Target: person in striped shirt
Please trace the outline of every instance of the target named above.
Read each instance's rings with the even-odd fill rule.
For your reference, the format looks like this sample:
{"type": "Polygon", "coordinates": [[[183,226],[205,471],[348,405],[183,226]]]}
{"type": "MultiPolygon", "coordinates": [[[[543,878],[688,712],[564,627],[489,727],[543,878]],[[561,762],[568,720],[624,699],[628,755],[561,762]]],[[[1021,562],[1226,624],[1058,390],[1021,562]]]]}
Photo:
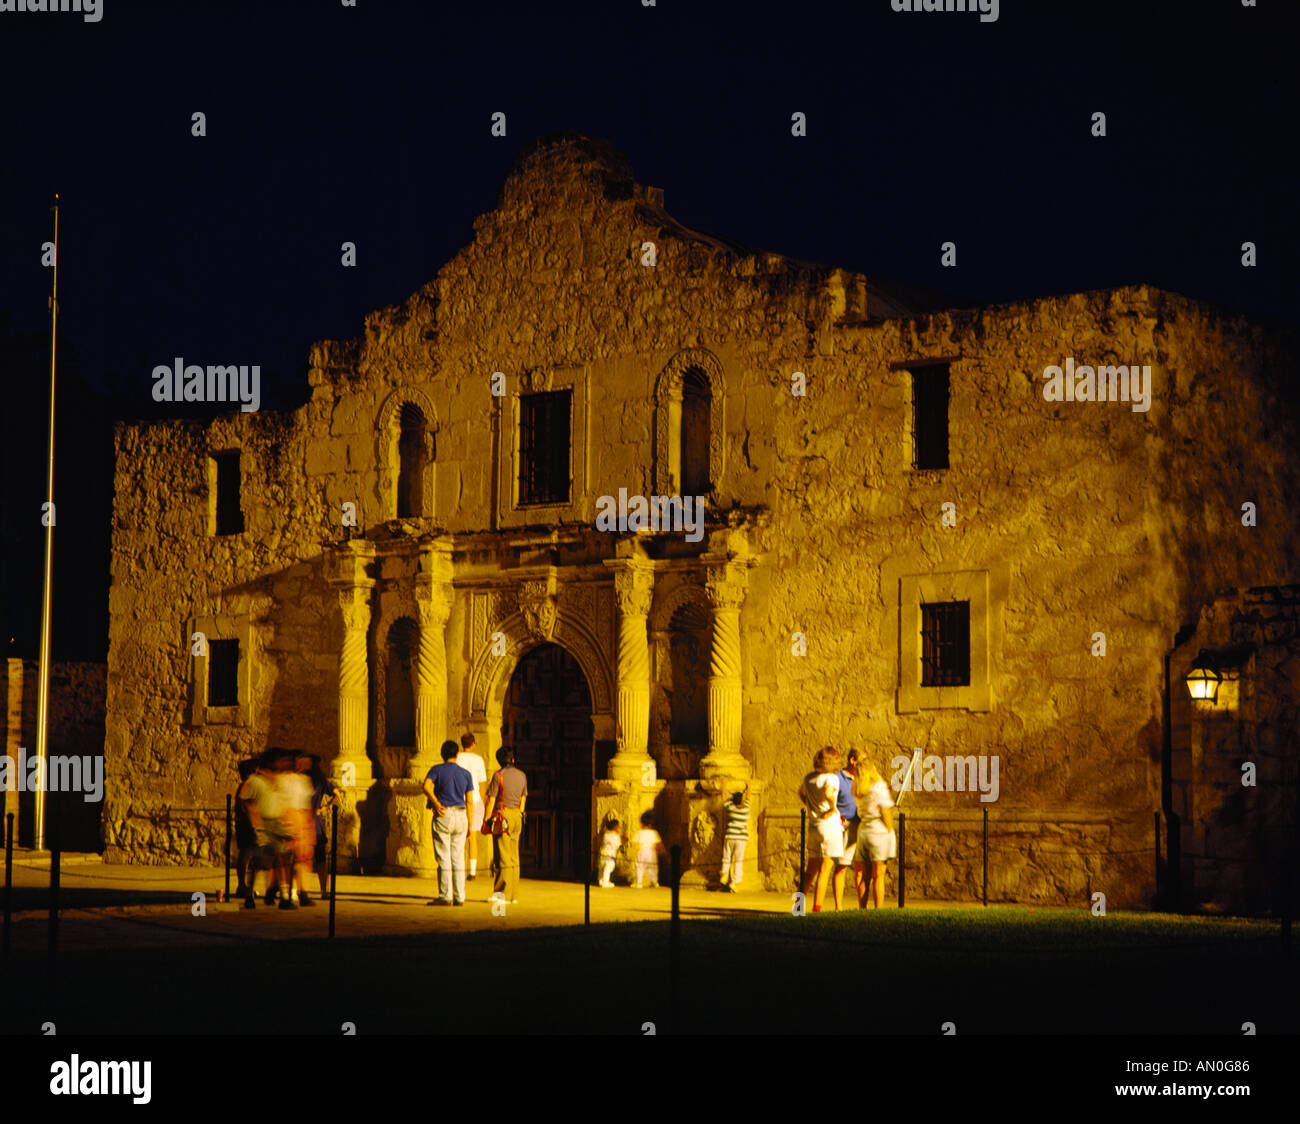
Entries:
{"type": "Polygon", "coordinates": [[[725,808],[727,817],[723,846],[721,884],[733,893],[743,880],[743,863],[745,847],[747,840],[750,808],[749,797],[750,787],[748,782],[743,791],[735,793],[725,808]]]}

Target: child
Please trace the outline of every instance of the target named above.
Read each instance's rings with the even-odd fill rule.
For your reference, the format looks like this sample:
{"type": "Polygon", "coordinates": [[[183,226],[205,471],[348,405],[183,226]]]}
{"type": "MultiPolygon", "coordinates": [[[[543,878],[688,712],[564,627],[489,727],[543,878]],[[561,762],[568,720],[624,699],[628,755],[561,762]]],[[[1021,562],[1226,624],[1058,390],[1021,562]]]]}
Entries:
{"type": "Polygon", "coordinates": [[[636,888],[643,888],[643,880],[648,875],[651,880],[651,887],[658,887],[658,857],[667,852],[660,837],[653,827],[653,816],[651,812],[644,812],[641,817],[641,829],[632,837],[638,848],[636,864],[636,888]]]}
{"type": "Polygon", "coordinates": [[[610,877],[613,871],[617,854],[623,840],[619,830],[620,822],[611,815],[606,821],[600,847],[600,874],[597,886],[601,888],[612,888],[613,884],[610,877]]]}
{"type": "Polygon", "coordinates": [[[736,792],[726,807],[727,820],[724,837],[721,878],[721,885],[734,893],[743,880],[743,858],[748,835],[750,785],[747,783],[743,792],[736,792]]]}

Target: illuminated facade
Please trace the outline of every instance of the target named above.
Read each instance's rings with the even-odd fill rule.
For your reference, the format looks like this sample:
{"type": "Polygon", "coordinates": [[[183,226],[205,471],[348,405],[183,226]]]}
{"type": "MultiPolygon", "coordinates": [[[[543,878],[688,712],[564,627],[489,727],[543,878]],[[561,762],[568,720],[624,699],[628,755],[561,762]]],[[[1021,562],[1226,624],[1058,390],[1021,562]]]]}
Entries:
{"type": "Polygon", "coordinates": [[[968,899],[980,891],[982,809],[991,809],[990,899],[1082,903],[1099,890],[1114,904],[1151,902],[1157,876],[1155,813],[1171,811],[1165,656],[1221,589],[1284,585],[1298,552],[1286,501],[1296,464],[1266,373],[1283,361],[1258,329],[1184,298],[1142,286],[956,310],[863,275],[748,250],[681,226],[607,145],[566,136],[538,143],[520,158],[470,244],[404,304],[368,315],[362,337],[312,349],[309,402],[289,414],[235,412],[208,422],[118,425],[108,697],[106,840],[110,857],[161,862],[215,859],[237,761],[273,743],[320,751],[347,792],[343,852],[365,868],[427,873],[433,863],[420,780],[445,737],[473,729],[485,751],[515,744],[534,794],[525,854],[538,872],[580,874],[587,817],[654,815],[666,841],[682,843],[690,881],[717,880],[723,792],[752,781],[755,803],[748,860],[775,890],[792,886],[798,858],[798,783],[822,744],[865,749],[889,777],[895,757],[923,748],[922,789],[907,796],[909,876],[919,894],[968,899]],[[1045,398],[1044,368],[1076,364],[1150,367],[1147,405],[1045,398]],[[622,493],[662,512],[669,498],[704,496],[702,527],[611,531],[597,517],[622,493]],[[998,796],[935,785],[928,757],[998,761],[998,796]]]}

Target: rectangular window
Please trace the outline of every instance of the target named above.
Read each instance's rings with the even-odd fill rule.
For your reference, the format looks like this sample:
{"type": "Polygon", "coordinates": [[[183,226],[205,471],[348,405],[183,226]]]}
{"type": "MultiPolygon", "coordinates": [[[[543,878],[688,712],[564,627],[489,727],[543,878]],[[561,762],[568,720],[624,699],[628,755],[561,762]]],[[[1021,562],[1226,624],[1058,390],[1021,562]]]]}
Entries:
{"type": "Polygon", "coordinates": [[[520,506],[545,504],[568,503],[570,495],[570,420],[572,391],[565,390],[524,395],[520,400],[520,422],[518,502],[520,506]]]}
{"type": "Polygon", "coordinates": [[[226,707],[238,705],[238,681],[239,641],[235,639],[208,640],[208,691],[207,706],[212,707],[226,707]]]}
{"type": "Polygon", "coordinates": [[[945,364],[919,368],[911,372],[913,381],[915,467],[919,470],[947,469],[949,465],[948,431],[949,383],[949,367],[945,364]]]}
{"type": "Polygon", "coordinates": [[[921,604],[922,658],[922,671],[921,686],[970,686],[970,601],[953,601],[921,604]]]}
{"type": "Polygon", "coordinates": [[[240,499],[241,477],[239,451],[216,454],[213,458],[216,467],[215,496],[215,534],[220,535],[238,534],[244,531],[244,522],[240,499]]]}

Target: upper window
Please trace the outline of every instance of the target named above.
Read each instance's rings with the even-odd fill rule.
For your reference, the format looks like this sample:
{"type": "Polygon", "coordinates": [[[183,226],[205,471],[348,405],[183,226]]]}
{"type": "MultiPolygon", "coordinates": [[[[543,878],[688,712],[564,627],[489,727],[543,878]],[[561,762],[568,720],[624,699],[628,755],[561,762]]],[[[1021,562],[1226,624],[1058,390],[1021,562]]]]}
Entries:
{"type": "Polygon", "coordinates": [[[400,424],[398,440],[398,466],[396,512],[397,518],[413,518],[423,515],[423,483],[426,451],[425,447],[426,429],[425,418],[418,406],[408,402],[402,405],[400,412],[400,424]]]}
{"type": "Polygon", "coordinates": [[[523,395],[520,400],[519,469],[518,500],[519,506],[530,505],[568,503],[570,495],[570,425],[572,392],[568,389],[523,395]]]}
{"type": "Polygon", "coordinates": [[[657,494],[675,496],[711,495],[719,488],[723,476],[725,383],[721,363],[708,349],[690,348],[676,354],[659,374],[655,387],[654,481],[657,494]]]}
{"type": "Polygon", "coordinates": [[[919,470],[947,469],[949,465],[949,366],[945,364],[923,367],[912,371],[913,389],[913,427],[915,450],[915,468],[919,470]]]}
{"type": "Polygon", "coordinates": [[[921,603],[922,656],[921,687],[970,686],[970,601],[965,601],[921,603]]]}
{"type": "Polygon", "coordinates": [[[243,533],[244,523],[240,493],[241,485],[240,452],[234,451],[214,455],[211,459],[210,486],[213,499],[213,534],[226,535],[243,533]]]}
{"type": "Polygon", "coordinates": [[[680,438],[679,461],[680,495],[707,494],[710,490],[710,428],[711,392],[707,378],[701,370],[694,367],[684,372],[680,408],[680,438]]]}

